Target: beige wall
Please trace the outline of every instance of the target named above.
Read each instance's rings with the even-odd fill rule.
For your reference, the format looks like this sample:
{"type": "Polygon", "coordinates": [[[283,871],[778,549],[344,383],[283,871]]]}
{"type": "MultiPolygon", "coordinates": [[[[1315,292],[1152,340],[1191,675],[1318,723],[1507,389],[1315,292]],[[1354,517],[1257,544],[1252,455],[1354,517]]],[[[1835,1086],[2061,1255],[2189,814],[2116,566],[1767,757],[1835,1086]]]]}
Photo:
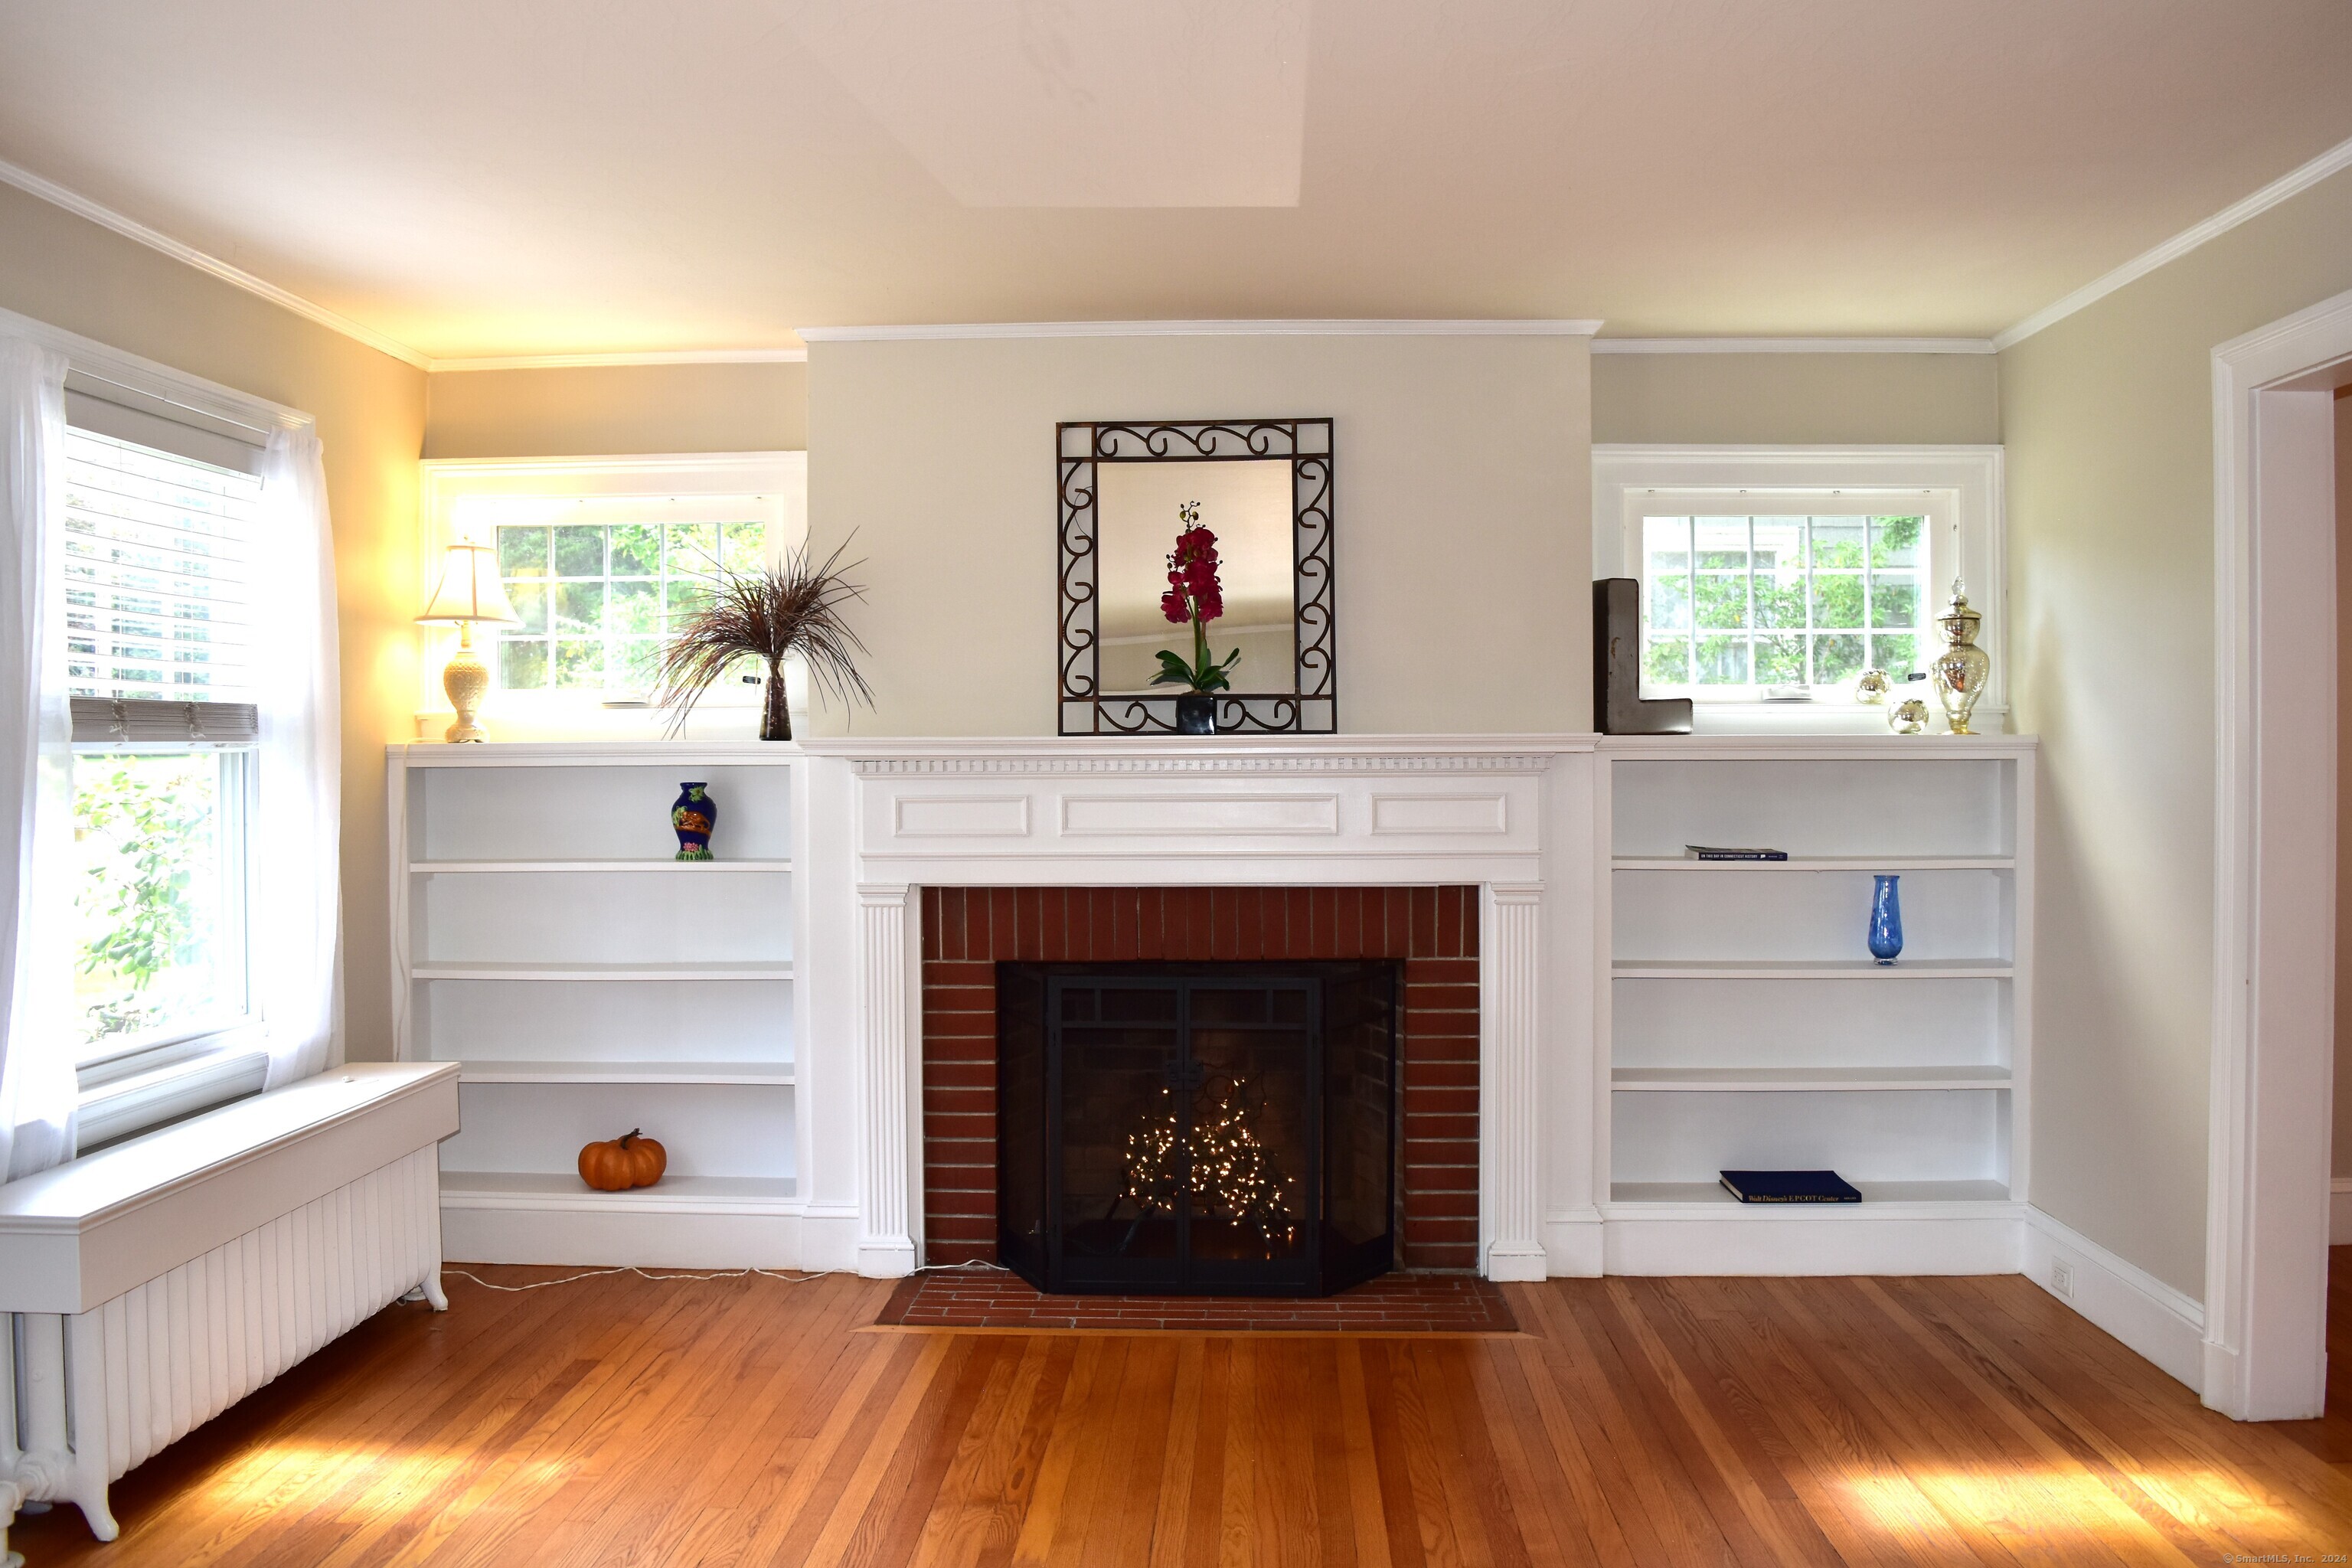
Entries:
{"type": "Polygon", "coordinates": [[[1055,732],[1056,590],[1055,426],[1056,420],[1301,416],[1335,418],[1339,727],[1349,732],[1548,731],[1587,729],[1590,710],[1588,352],[1584,339],[1546,337],[1105,337],[816,344],[810,362],[811,536],[820,552],[852,531],[870,596],[854,620],[873,652],[864,666],[878,698],[874,712],[814,714],[815,732],[1036,735],[1055,732]]]}
{"type": "Polygon", "coordinates": [[[806,365],[795,363],[586,367],[438,373],[430,377],[424,456],[436,459],[805,449],[807,426],[806,365]]]}
{"type": "Polygon", "coordinates": [[[2008,454],[2012,693],[2017,727],[2042,735],[2032,1200],[2058,1218],[2189,1294],[2202,1296],[2214,889],[2214,550],[2210,350],[2217,344],[2352,287],[2352,174],[2340,174],[2021,343],[2001,356],[2000,405],[2008,454]]]}
{"type": "Polygon", "coordinates": [[[343,719],[342,849],[347,1013],[351,1055],[356,1059],[388,1058],[392,1050],[383,743],[409,734],[415,680],[411,618],[417,600],[414,531],[426,379],[423,373],[13,188],[0,185],[0,306],[313,416],[324,447],[339,581],[343,719]]]}
{"type": "Polygon", "coordinates": [[[2336,1020],[2336,1052],[2333,1173],[2352,1176],[2352,719],[2347,719],[2347,704],[2352,704],[2352,388],[2339,389],[2335,405],[2338,670],[2337,702],[2338,771],[2336,1020]]]}
{"type": "Polygon", "coordinates": [[[1595,354],[1592,363],[1592,439],[1603,443],[1795,444],[1990,444],[2000,441],[1998,361],[1991,354],[1807,353],[1757,354],[1595,354]]]}

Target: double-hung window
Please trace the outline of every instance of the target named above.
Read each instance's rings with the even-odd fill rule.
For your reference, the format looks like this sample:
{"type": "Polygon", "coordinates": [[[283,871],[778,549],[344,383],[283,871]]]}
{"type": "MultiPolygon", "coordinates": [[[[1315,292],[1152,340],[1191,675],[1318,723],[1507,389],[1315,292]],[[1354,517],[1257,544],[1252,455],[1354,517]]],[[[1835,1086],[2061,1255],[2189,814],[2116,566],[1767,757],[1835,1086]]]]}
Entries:
{"type": "Polygon", "coordinates": [[[1641,683],[1644,696],[1692,699],[1698,730],[1884,730],[1884,710],[1856,703],[1857,680],[1866,671],[1882,670],[1901,695],[1929,695],[1924,672],[1944,643],[1935,621],[1959,579],[1986,620],[1979,639],[1994,656],[1994,681],[1979,712],[1999,724],[2002,697],[2000,453],[1996,447],[1793,448],[1605,446],[1595,447],[1595,575],[1639,578],[1641,683]]]}
{"type": "MultiPolygon", "coordinates": [[[[252,472],[75,425],[66,432],[65,500],[50,558],[63,579],[66,669],[73,721],[71,887],[60,900],[70,923],[70,1001],[66,1011],[86,1096],[83,1148],[158,1118],[152,1102],[91,1110],[87,1097],[214,1049],[255,1021],[248,913],[254,898],[257,720],[253,644],[254,567],[260,481],[252,472]]],[[[192,1089],[197,1105],[258,1087],[263,1061],[256,1055],[217,1082],[192,1089]]],[[[87,399],[73,397],[71,416],[111,424],[87,399]]]]}

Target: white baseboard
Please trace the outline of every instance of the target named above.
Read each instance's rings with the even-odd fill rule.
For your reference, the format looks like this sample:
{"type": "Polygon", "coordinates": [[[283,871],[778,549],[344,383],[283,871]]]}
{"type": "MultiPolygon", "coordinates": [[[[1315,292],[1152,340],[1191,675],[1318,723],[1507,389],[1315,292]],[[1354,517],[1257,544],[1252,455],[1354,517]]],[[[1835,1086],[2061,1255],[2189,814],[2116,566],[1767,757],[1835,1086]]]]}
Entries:
{"type": "Polygon", "coordinates": [[[449,1203],[445,1195],[442,1216],[444,1255],[454,1266],[467,1262],[564,1266],[709,1269],[757,1268],[819,1271],[846,1268],[854,1255],[856,1221],[786,1214],[645,1213],[553,1211],[449,1203]]]}
{"type": "Polygon", "coordinates": [[[1603,1220],[1598,1208],[1586,1209],[1556,1211],[1546,1216],[1543,1232],[1543,1245],[1549,1277],[1594,1278],[1604,1273],[1603,1220]]]}
{"type": "Polygon", "coordinates": [[[2336,1176],[2331,1180],[2329,1219],[2329,1246],[2352,1245],[2352,1176],[2336,1176]]]}
{"type": "Polygon", "coordinates": [[[2086,1238],[2040,1209],[2029,1205],[2025,1211],[2024,1274],[2083,1316],[2194,1391],[2203,1389],[2206,1370],[2202,1304],[2086,1238]],[[2066,1288],[2060,1287],[2057,1270],[2065,1270],[2066,1288]]]}
{"type": "Polygon", "coordinates": [[[1603,1262],[1606,1273],[1655,1276],[1873,1276],[2013,1274],[2020,1270],[2019,1206],[2007,1201],[1742,1206],[1718,1202],[1613,1204],[1603,1208],[1603,1262]]]}

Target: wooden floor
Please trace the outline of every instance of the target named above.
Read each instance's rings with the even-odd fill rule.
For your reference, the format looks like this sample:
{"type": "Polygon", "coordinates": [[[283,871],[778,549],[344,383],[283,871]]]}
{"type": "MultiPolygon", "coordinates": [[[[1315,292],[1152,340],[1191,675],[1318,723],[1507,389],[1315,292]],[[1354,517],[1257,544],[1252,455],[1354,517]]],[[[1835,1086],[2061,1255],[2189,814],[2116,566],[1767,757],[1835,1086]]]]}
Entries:
{"type": "MultiPolygon", "coordinates": [[[[21,1521],[14,1540],[33,1566],[314,1568],[331,1564],[1272,1563],[2216,1563],[2243,1552],[2318,1563],[2352,1550],[2352,1399],[2316,1423],[2237,1426],[2021,1279],[1582,1280],[1510,1288],[1519,1337],[1400,1340],[866,1331],[889,1287],[846,1279],[656,1283],[623,1276],[503,1296],[453,1279],[450,1314],[396,1306],[117,1485],[122,1540],[97,1548],[70,1509],[21,1521]]],[[[2352,1342],[2352,1258],[2337,1253],[2334,1329],[2352,1342]]]]}

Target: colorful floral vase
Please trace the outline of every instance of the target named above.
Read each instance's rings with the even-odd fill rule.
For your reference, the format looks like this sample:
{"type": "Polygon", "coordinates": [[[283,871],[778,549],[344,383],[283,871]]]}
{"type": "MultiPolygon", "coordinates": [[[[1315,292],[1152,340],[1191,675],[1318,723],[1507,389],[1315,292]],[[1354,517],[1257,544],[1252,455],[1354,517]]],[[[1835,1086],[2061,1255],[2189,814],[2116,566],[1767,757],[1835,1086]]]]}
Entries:
{"type": "Polygon", "coordinates": [[[1894,964],[1904,945],[1898,890],[1899,877],[1895,875],[1876,875],[1868,932],[1868,949],[1877,963],[1884,966],[1894,964]]]}
{"type": "Polygon", "coordinates": [[[705,782],[681,783],[681,793],[672,805],[671,821],[680,846],[675,858],[681,861],[708,861],[714,858],[709,844],[718,814],[717,803],[708,795],[705,782]]]}

